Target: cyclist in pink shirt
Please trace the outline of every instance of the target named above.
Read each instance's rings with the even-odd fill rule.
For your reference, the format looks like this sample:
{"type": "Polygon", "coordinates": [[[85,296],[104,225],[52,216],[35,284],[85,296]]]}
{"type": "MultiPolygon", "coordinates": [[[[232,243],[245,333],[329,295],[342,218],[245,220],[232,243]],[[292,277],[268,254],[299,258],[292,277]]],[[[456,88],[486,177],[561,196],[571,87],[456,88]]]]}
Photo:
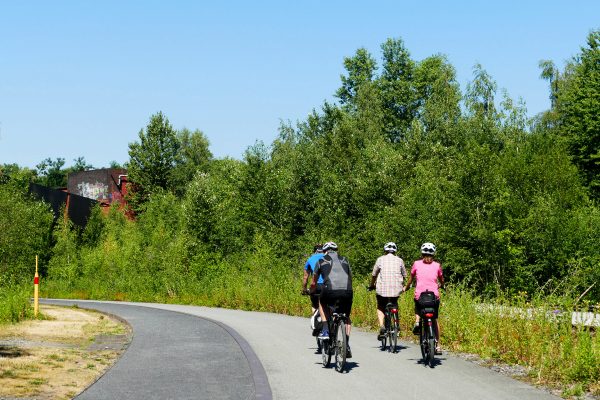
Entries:
{"type": "Polygon", "coordinates": [[[421,248],[422,259],[415,261],[412,266],[410,275],[404,291],[408,290],[415,279],[416,285],[414,297],[415,305],[415,324],[412,333],[419,334],[419,306],[418,301],[420,294],[426,291],[430,291],[434,293],[436,298],[435,312],[436,334],[437,344],[436,353],[441,354],[440,344],[440,336],[439,325],[437,321],[437,317],[439,309],[440,299],[439,288],[444,286],[444,282],[441,265],[433,260],[436,250],[434,243],[424,243],[421,248]]]}

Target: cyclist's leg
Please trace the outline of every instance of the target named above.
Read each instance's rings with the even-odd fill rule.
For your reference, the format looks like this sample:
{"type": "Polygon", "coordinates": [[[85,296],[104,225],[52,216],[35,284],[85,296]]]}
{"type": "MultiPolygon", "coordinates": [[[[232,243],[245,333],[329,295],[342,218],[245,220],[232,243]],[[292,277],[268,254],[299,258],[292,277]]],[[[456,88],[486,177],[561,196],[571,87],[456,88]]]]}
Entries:
{"type": "Polygon", "coordinates": [[[310,296],[312,312],[314,314],[318,307],[319,300],[317,295],[315,294],[311,294],[310,296]]]}
{"type": "Polygon", "coordinates": [[[438,350],[440,347],[440,334],[439,317],[439,312],[440,300],[438,299],[436,300],[435,309],[435,320],[436,328],[435,333],[437,342],[438,350]]]}
{"type": "Polygon", "coordinates": [[[319,302],[319,309],[321,317],[321,320],[323,324],[322,333],[326,330],[328,333],[329,329],[328,320],[329,313],[329,309],[328,305],[330,301],[329,297],[324,287],[320,293],[319,302]]]}
{"type": "Polygon", "coordinates": [[[376,295],[377,305],[377,313],[379,325],[380,329],[384,327],[384,312],[386,304],[385,298],[379,295],[376,295]]]}
{"type": "Polygon", "coordinates": [[[322,287],[322,284],[317,284],[315,290],[315,292],[310,295],[311,303],[313,314],[318,308],[320,311],[319,303],[319,299],[322,287]]]}
{"type": "Polygon", "coordinates": [[[414,304],[415,320],[415,324],[413,328],[413,332],[414,334],[418,334],[417,331],[420,319],[420,308],[417,300],[415,298],[414,300],[414,304]]]}
{"type": "Polygon", "coordinates": [[[350,291],[345,295],[344,301],[343,299],[344,307],[344,311],[342,311],[346,314],[347,318],[346,331],[349,341],[349,337],[351,330],[351,319],[350,317],[352,308],[353,298],[353,293],[354,292],[350,291]]]}

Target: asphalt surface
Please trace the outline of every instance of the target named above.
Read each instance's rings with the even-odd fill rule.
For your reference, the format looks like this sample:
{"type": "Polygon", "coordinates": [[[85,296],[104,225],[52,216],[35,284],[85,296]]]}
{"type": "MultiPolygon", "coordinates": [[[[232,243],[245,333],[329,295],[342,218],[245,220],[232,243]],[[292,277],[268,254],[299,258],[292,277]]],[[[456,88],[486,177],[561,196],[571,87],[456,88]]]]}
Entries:
{"type": "Polygon", "coordinates": [[[76,302],[81,305],[122,316],[132,324],[134,332],[133,341],[124,355],[107,374],[77,399],[114,399],[263,398],[288,399],[340,398],[347,400],[389,398],[420,399],[424,397],[439,399],[524,399],[559,399],[549,393],[457,357],[446,354],[439,356],[439,363],[432,369],[421,364],[420,350],[415,344],[400,342],[401,350],[395,354],[381,351],[374,333],[353,330],[350,341],[353,357],[348,363],[348,371],[342,374],[322,367],[320,355],[315,354],[316,343],[310,332],[308,318],[293,317],[274,314],[192,306],[140,303],[104,303],[76,302]],[[236,341],[227,329],[242,336],[236,341]],[[184,331],[174,327],[181,322],[184,331]],[[176,378],[182,372],[185,377],[176,378]],[[145,306],[147,313],[140,312],[145,306]],[[244,345],[252,348],[243,350],[244,345]]]}
{"type": "Polygon", "coordinates": [[[90,308],[116,315],[124,319],[133,327],[133,339],[124,354],[111,369],[76,398],[81,400],[98,399],[113,399],[126,400],[151,399],[272,399],[264,371],[248,343],[232,329],[220,323],[182,313],[125,304],[74,301],[44,300],[43,303],[71,305],[76,304],[82,308],[90,308]]]}

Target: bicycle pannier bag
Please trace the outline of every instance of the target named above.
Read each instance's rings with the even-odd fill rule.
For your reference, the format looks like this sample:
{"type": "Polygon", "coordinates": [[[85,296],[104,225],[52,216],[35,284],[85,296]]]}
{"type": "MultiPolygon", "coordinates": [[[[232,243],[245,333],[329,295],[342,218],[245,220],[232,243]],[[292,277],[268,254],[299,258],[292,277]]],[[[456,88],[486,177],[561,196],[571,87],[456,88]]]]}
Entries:
{"type": "Polygon", "coordinates": [[[422,293],[421,292],[418,302],[421,307],[422,308],[426,308],[435,307],[436,302],[436,298],[434,293],[430,291],[426,291],[422,293]]]}

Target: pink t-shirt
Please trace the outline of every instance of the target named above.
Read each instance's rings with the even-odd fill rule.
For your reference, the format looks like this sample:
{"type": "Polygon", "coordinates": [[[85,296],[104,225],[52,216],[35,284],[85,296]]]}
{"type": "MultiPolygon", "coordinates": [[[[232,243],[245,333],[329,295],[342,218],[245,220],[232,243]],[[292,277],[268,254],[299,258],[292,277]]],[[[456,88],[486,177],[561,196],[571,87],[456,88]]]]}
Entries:
{"type": "Polygon", "coordinates": [[[439,299],[438,280],[442,278],[442,272],[441,265],[437,262],[434,261],[429,264],[424,263],[423,260],[418,260],[413,263],[411,270],[411,276],[416,280],[415,299],[418,299],[421,293],[427,290],[434,292],[435,296],[439,299]]]}

